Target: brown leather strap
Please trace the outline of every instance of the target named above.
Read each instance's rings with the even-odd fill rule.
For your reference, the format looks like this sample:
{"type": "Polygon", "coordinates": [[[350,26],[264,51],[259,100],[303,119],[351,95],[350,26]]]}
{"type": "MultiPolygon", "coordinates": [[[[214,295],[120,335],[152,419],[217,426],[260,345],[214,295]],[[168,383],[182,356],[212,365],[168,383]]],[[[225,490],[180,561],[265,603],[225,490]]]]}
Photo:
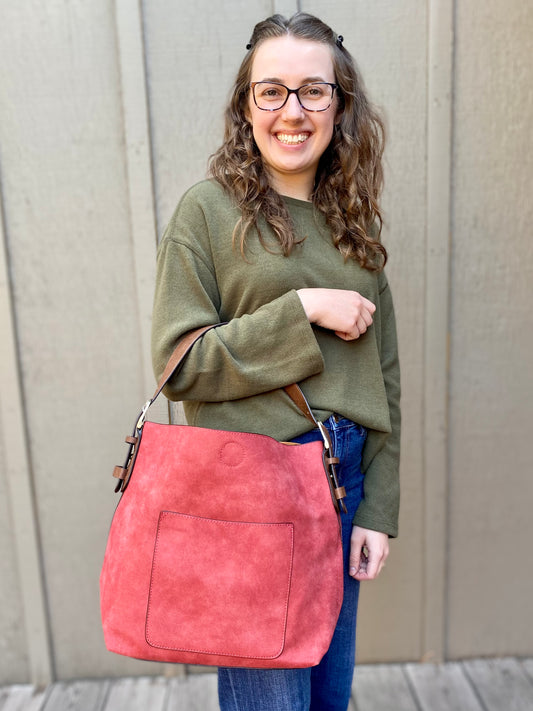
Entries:
{"type": "Polygon", "coordinates": [[[313,423],[315,427],[318,427],[318,423],[300,387],[296,383],[288,386],[287,385],[284,389],[292,400],[307,418],[309,420],[313,423]]]}
{"type": "MultiPolygon", "coordinates": [[[[168,381],[177,371],[178,373],[184,359],[198,339],[203,336],[206,332],[223,324],[213,324],[215,325],[204,326],[189,332],[182,337],[169,359],[150,402],[151,405],[159,395],[168,381]]],[[[304,395],[300,388],[296,383],[285,387],[285,391],[305,416],[317,427],[318,424],[304,395]]]]}
{"type": "Polygon", "coordinates": [[[340,459],[337,457],[333,456],[331,457],[326,457],[325,460],[328,465],[334,464],[335,465],[340,463],[340,459]]]}
{"type": "Polygon", "coordinates": [[[114,467],[113,473],[113,477],[114,477],[121,480],[125,479],[127,473],[127,469],[123,467],[119,467],[118,465],[114,467]]]}
{"type": "Polygon", "coordinates": [[[189,332],[182,337],[169,359],[152,397],[152,402],[156,399],[165,385],[175,372],[178,372],[181,364],[183,360],[197,340],[209,330],[223,324],[213,324],[215,325],[204,326],[189,332]]]}
{"type": "Polygon", "coordinates": [[[346,491],[344,486],[340,487],[335,488],[334,492],[337,500],[340,501],[346,497],[346,491]]]}

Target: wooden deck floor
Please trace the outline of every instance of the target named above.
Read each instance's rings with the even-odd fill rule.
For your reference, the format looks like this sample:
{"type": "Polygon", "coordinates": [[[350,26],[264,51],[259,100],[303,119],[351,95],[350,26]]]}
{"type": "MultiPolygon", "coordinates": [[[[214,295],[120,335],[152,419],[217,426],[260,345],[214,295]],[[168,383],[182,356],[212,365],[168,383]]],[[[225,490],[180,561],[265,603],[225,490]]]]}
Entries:
{"type": "MultiPolygon", "coordinates": [[[[533,711],[533,660],[504,659],[471,660],[440,665],[424,664],[358,666],[356,674],[350,711],[533,711]]],[[[57,682],[43,691],[36,691],[31,685],[16,685],[0,687],[0,711],[218,711],[216,675],[211,672],[180,677],[145,677],[57,682]]]]}

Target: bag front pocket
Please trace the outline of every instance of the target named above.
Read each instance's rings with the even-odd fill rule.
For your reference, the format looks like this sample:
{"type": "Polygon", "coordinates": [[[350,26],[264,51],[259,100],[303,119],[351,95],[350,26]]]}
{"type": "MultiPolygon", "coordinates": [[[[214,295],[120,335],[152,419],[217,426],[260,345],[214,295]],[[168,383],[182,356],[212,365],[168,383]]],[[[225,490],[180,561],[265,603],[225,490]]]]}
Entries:
{"type": "Polygon", "coordinates": [[[153,559],[146,622],[146,640],[152,647],[201,653],[273,660],[280,655],[284,647],[292,569],[294,532],[292,523],[262,523],[218,520],[163,510],[159,516],[153,559]]]}

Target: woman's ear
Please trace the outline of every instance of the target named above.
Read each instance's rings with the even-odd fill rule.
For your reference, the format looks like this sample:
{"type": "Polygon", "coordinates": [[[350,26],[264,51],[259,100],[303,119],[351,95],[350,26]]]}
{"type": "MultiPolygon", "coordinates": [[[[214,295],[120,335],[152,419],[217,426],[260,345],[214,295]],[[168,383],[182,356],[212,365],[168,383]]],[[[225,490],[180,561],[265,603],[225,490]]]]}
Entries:
{"type": "Polygon", "coordinates": [[[343,116],[345,108],[343,99],[337,93],[335,96],[336,106],[335,125],[340,127],[341,120],[343,116]]]}
{"type": "Polygon", "coordinates": [[[249,91],[245,99],[241,104],[240,108],[242,108],[242,112],[246,121],[251,124],[252,122],[252,114],[250,104],[251,95],[249,91]]]}

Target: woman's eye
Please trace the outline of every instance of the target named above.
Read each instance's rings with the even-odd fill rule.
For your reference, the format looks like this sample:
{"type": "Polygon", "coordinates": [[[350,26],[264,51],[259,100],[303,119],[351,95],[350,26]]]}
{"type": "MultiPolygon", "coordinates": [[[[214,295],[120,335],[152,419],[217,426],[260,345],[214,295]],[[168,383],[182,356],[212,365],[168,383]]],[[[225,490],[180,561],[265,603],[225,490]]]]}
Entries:
{"type": "Polygon", "coordinates": [[[324,87],[315,85],[309,85],[311,86],[304,87],[302,92],[303,96],[310,98],[320,98],[324,96],[325,92],[324,87]]]}
{"type": "Polygon", "coordinates": [[[261,93],[261,97],[268,99],[271,98],[279,98],[281,95],[281,89],[278,87],[271,86],[262,88],[261,93]]]}

